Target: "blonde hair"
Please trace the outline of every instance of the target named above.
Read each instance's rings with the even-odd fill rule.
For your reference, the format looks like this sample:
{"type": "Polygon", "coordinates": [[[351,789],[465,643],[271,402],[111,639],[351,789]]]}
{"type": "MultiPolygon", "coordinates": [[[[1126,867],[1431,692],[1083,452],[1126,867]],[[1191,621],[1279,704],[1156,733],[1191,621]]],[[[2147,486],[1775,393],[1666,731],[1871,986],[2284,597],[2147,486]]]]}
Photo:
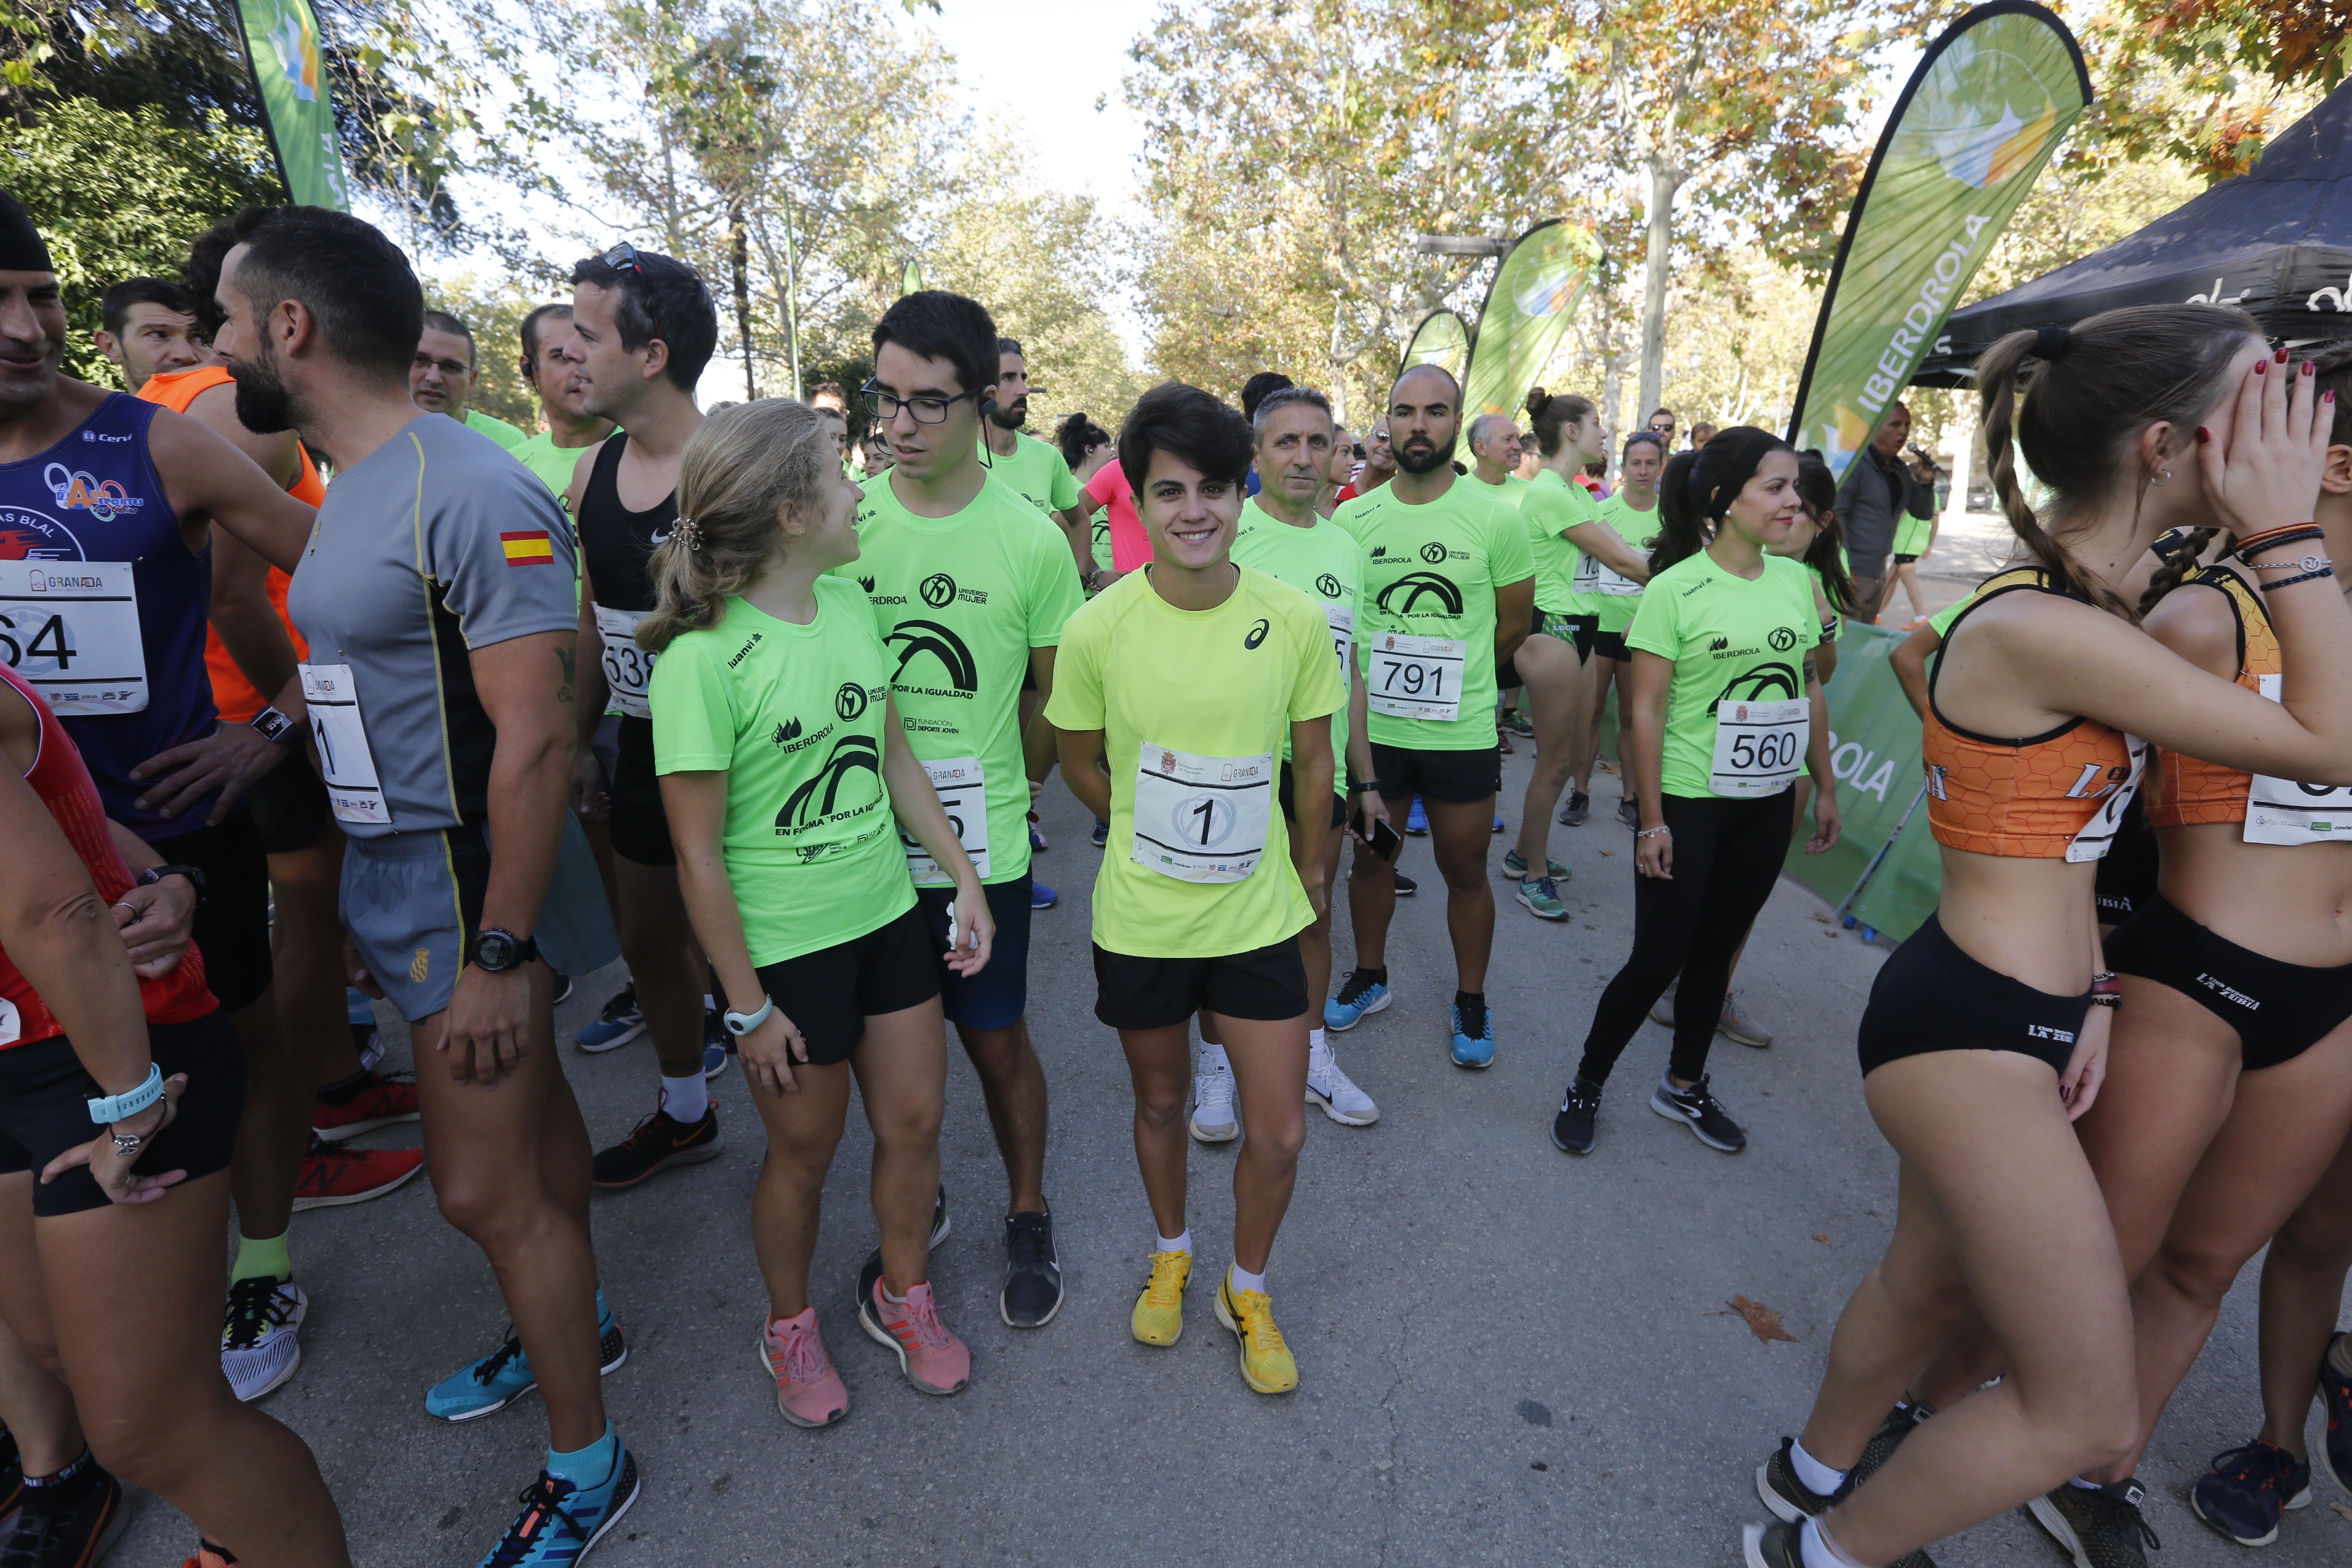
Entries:
{"type": "Polygon", "coordinates": [[[779,536],[781,511],[787,505],[806,515],[819,506],[828,481],[838,482],[838,460],[830,429],[816,412],[796,400],[763,399],[723,407],[703,422],[681,452],[677,520],[667,539],[655,547],[647,565],[657,605],[636,626],[635,639],[646,651],[660,653],[681,633],[717,625],[729,597],[739,595],[754,582],[772,556],[779,536]]]}

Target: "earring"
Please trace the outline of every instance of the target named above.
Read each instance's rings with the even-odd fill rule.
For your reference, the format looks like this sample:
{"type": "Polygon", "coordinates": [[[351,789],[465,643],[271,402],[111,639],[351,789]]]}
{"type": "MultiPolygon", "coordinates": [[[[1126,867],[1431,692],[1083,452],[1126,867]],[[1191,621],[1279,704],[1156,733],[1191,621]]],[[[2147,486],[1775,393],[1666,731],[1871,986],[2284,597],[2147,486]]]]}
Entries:
{"type": "Polygon", "coordinates": [[[2152,479],[2151,483],[2159,488],[2168,484],[2172,477],[2172,470],[2168,468],[2161,470],[2152,479]]]}

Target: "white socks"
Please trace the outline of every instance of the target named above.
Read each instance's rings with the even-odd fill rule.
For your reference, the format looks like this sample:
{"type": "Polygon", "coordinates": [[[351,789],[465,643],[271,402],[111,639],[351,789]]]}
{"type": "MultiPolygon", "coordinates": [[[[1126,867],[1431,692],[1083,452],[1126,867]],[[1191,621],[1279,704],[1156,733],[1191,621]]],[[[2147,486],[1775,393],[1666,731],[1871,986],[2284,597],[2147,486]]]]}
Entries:
{"type": "Polygon", "coordinates": [[[1825,1466],[1810,1455],[1802,1447],[1801,1442],[1792,1442],[1790,1452],[1790,1468],[1799,1481],[1814,1493],[1823,1496],[1833,1494],[1844,1482],[1846,1472],[1825,1466]]]}
{"type": "Polygon", "coordinates": [[[1180,1252],[1190,1253],[1192,1249],[1192,1238],[1188,1226],[1180,1237],[1173,1238],[1157,1237],[1155,1226],[1155,1252],[1180,1252]]]}
{"type": "Polygon", "coordinates": [[[705,1075],[698,1071],[684,1078],[661,1077],[661,1107],[674,1121],[689,1125],[700,1121],[708,1110],[709,1098],[705,1075]]]}
{"type": "Polygon", "coordinates": [[[1265,1290],[1265,1276],[1262,1273],[1253,1274],[1241,1270],[1237,1263],[1232,1266],[1229,1277],[1233,1289],[1236,1292],[1255,1291],[1263,1294],[1265,1290]]]}
{"type": "Polygon", "coordinates": [[[1326,1029],[1319,1026],[1309,1029],[1310,1064],[1329,1060],[1329,1048],[1326,1029]]]}
{"type": "Polygon", "coordinates": [[[1807,1519],[1801,1529],[1800,1542],[1804,1568],[1862,1568],[1861,1564],[1839,1549],[1822,1528],[1818,1518],[1807,1519]]]}
{"type": "Polygon", "coordinates": [[[1204,1041],[1200,1045],[1195,1074],[1206,1074],[1213,1072],[1230,1072],[1230,1062],[1224,1048],[1221,1044],[1204,1041]]]}

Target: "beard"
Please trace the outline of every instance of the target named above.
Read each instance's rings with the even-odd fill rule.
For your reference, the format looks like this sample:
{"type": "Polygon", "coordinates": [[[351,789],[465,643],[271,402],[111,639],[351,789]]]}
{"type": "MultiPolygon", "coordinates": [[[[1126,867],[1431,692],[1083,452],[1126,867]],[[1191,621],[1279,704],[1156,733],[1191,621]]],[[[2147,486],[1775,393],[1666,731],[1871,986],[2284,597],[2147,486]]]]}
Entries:
{"type": "Polygon", "coordinates": [[[239,422],[255,434],[274,434],[294,429],[297,424],[292,393],[280,376],[274,360],[264,357],[251,360],[231,360],[227,365],[235,384],[235,410],[239,422]]]}
{"type": "Polygon", "coordinates": [[[989,417],[999,428],[1010,431],[1018,431],[1025,425],[1027,415],[1027,398],[1025,395],[1009,405],[998,404],[992,409],[989,417]]]}
{"type": "Polygon", "coordinates": [[[1450,437],[1442,446],[1433,443],[1426,446],[1411,443],[1391,447],[1392,458],[1396,467],[1407,474],[1418,476],[1434,471],[1452,462],[1458,438],[1450,437]]]}

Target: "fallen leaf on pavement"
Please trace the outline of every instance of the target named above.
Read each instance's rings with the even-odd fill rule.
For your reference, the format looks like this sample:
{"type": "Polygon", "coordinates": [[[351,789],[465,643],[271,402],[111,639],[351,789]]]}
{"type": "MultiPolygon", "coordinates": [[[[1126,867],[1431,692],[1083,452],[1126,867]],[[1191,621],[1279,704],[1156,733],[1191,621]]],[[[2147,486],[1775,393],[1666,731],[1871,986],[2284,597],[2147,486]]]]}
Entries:
{"type": "Polygon", "coordinates": [[[1746,1322],[1759,1342],[1768,1343],[1776,1340],[1796,1343],[1795,1337],[1784,1330],[1780,1312],[1741,1295],[1736,1295],[1728,1304],[1746,1322]]]}
{"type": "Polygon", "coordinates": [[[1831,917],[1823,912],[1816,910],[1808,912],[1810,919],[1824,923],[1831,923],[1831,917]]]}
{"type": "Polygon", "coordinates": [[[1827,1233],[1814,1233],[1811,1238],[1818,1243],[1825,1246],[1829,1244],[1830,1239],[1827,1233]]]}
{"type": "Polygon", "coordinates": [[[1604,857],[1613,857],[1613,851],[1603,849],[1597,852],[1604,857]]]}
{"type": "Polygon", "coordinates": [[[2344,1503],[2332,1501],[2330,1505],[2338,1514],[2348,1521],[2352,1521],[2352,1508],[2347,1508],[2344,1503]]]}

